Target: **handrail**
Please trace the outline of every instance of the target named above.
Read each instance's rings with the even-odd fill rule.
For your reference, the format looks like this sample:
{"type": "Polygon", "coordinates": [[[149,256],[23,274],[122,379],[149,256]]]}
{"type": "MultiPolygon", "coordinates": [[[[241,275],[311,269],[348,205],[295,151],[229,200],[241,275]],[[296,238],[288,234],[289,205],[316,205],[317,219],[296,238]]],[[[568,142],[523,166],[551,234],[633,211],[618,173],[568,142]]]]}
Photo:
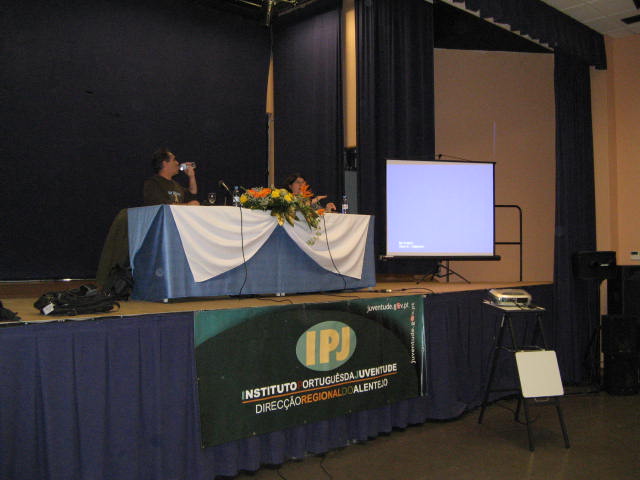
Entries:
{"type": "Polygon", "coordinates": [[[506,204],[504,205],[495,205],[496,208],[514,208],[518,210],[519,218],[519,241],[515,242],[493,242],[497,245],[519,245],[519,281],[522,282],[523,280],[523,242],[522,219],[522,208],[518,205],[510,205],[506,204]]]}

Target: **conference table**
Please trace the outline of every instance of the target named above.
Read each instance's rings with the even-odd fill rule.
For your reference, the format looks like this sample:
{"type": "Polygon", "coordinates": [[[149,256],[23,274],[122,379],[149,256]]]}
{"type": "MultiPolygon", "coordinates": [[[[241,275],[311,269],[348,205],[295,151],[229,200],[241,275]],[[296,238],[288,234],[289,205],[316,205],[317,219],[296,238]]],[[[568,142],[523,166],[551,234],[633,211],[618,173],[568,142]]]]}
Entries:
{"type": "Polygon", "coordinates": [[[281,227],[270,212],[227,206],[204,206],[159,205],[128,209],[129,255],[134,279],[133,300],[166,301],[171,299],[233,295],[278,295],[367,288],[375,285],[375,268],[373,242],[373,217],[365,215],[324,214],[317,228],[310,228],[302,218],[291,225],[285,222],[281,227]]]}

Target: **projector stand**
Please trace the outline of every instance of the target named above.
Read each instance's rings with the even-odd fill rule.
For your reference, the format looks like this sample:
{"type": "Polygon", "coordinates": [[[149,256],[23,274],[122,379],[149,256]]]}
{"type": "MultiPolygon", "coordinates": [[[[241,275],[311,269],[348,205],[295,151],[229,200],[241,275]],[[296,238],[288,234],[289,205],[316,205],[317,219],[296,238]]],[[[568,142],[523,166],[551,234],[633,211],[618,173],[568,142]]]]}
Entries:
{"type": "Polygon", "coordinates": [[[420,284],[427,277],[431,275],[437,278],[446,278],[446,282],[449,283],[451,275],[455,275],[461,279],[465,282],[469,284],[471,282],[461,275],[449,267],[449,260],[445,260],[446,264],[439,262],[436,270],[434,274],[428,273],[426,274],[417,281],[416,284],[420,284]],[[444,274],[439,273],[441,268],[447,272],[444,274]]]}
{"type": "Polygon", "coordinates": [[[514,420],[519,422],[520,408],[523,406],[529,446],[529,450],[533,452],[535,447],[531,425],[534,421],[530,416],[528,401],[540,405],[553,405],[556,409],[564,441],[565,448],[570,448],[569,438],[558,397],[564,394],[556,357],[553,351],[553,361],[550,365],[541,318],[546,309],[534,306],[499,306],[484,300],[483,304],[500,311],[501,315],[497,336],[495,339],[490,359],[487,381],[483,396],[478,422],[482,423],[484,414],[489,402],[490,393],[518,391],[518,402],[514,416],[514,420]],[[516,368],[520,385],[516,387],[493,389],[493,382],[501,352],[506,352],[514,357],[516,364],[516,368]],[[522,317],[523,326],[522,343],[526,342],[528,331],[527,318],[520,315],[527,312],[535,314],[535,321],[531,338],[531,345],[523,345],[517,342],[512,316],[518,315],[522,317]],[[504,339],[507,331],[511,338],[511,348],[508,348],[508,341],[504,339]],[[529,362],[523,362],[522,369],[518,357],[529,362]]]}

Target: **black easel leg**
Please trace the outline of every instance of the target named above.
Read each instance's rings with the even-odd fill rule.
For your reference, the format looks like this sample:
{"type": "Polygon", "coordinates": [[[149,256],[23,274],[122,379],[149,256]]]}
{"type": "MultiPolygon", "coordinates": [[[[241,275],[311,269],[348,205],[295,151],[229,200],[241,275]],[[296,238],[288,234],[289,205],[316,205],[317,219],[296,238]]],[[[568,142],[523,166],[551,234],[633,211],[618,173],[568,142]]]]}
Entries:
{"type": "Polygon", "coordinates": [[[502,340],[504,332],[505,324],[505,316],[503,315],[501,322],[499,331],[498,336],[494,345],[492,353],[489,377],[488,377],[481,407],[478,423],[481,424],[488,403],[488,399],[493,378],[497,364],[497,358],[502,344],[502,340]]]}
{"type": "Polygon", "coordinates": [[[564,440],[565,448],[570,448],[570,444],[568,434],[563,416],[563,415],[559,400],[556,397],[555,402],[555,404],[560,424],[564,440]]]}
{"type": "Polygon", "coordinates": [[[531,428],[531,424],[529,412],[529,408],[526,399],[522,399],[522,402],[524,410],[526,422],[527,431],[529,446],[529,450],[533,452],[535,448],[532,429],[531,428]]]}

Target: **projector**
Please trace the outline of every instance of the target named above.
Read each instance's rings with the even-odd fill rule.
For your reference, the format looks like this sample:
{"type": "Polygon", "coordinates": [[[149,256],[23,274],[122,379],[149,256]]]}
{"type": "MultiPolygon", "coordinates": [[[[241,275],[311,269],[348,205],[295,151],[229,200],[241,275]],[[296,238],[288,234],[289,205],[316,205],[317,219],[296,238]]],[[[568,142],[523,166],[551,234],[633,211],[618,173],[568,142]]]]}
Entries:
{"type": "Polygon", "coordinates": [[[491,289],[489,293],[493,304],[503,306],[529,306],[531,302],[531,295],[523,289],[491,289]]]}

